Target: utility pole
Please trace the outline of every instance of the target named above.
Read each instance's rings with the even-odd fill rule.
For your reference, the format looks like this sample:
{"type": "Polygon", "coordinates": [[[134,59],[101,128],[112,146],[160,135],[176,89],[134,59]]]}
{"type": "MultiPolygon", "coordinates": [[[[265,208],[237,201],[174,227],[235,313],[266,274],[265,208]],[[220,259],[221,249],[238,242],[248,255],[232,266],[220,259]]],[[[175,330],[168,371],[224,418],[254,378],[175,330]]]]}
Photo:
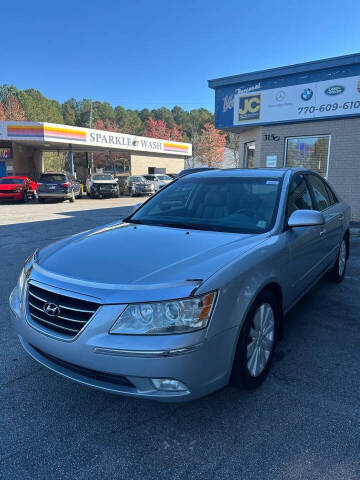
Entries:
{"type": "MultiPolygon", "coordinates": [[[[91,99],[90,101],[90,111],[89,126],[90,130],[92,128],[93,116],[93,103],[91,99]]],[[[90,173],[93,173],[93,152],[91,152],[90,157],[90,173]]]]}

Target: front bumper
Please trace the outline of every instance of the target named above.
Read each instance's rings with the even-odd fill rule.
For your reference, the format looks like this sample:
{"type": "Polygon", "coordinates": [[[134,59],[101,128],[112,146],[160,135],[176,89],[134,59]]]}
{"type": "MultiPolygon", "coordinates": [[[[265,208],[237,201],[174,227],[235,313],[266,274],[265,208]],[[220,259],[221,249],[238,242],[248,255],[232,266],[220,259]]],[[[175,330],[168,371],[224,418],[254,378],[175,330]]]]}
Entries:
{"type": "Polygon", "coordinates": [[[72,341],[60,340],[33,325],[27,306],[27,291],[21,301],[14,290],[10,297],[10,305],[19,338],[25,351],[37,361],[53,371],[69,379],[94,388],[113,393],[170,402],[185,401],[201,397],[219,389],[228,383],[231,370],[232,355],[236,333],[232,328],[210,338],[206,338],[206,329],[189,334],[153,336],[121,335],[109,335],[108,332],[120,312],[124,309],[124,305],[103,305],[92,317],[83,331],[72,341]],[[187,386],[187,391],[162,391],[155,389],[151,378],[168,378],[178,380],[187,386]]]}
{"type": "Polygon", "coordinates": [[[22,193],[24,192],[20,192],[18,193],[0,193],[0,200],[8,201],[9,200],[22,200],[24,194],[22,193]]]}

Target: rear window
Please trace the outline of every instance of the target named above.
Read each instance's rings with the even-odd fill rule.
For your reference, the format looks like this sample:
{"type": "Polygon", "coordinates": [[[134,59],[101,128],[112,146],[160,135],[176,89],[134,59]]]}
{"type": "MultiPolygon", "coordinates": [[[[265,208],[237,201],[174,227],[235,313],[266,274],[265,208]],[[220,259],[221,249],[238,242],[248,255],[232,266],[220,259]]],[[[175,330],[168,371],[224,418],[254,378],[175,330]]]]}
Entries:
{"type": "Polygon", "coordinates": [[[59,174],[42,174],[40,178],[40,182],[45,182],[43,183],[50,182],[64,182],[66,179],[65,175],[59,174]]]}
{"type": "Polygon", "coordinates": [[[93,180],[114,180],[113,176],[109,174],[97,174],[93,175],[93,180]]]}

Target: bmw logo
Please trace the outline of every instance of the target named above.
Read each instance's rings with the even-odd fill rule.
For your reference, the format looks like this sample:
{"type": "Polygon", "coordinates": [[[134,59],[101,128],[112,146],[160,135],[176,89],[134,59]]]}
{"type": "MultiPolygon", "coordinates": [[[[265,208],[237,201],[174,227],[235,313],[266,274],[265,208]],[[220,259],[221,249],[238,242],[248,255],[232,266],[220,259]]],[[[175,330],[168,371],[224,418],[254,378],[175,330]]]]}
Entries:
{"type": "Polygon", "coordinates": [[[306,101],[310,100],[313,96],[313,91],[309,88],[305,88],[301,94],[301,96],[302,100],[306,101]]]}

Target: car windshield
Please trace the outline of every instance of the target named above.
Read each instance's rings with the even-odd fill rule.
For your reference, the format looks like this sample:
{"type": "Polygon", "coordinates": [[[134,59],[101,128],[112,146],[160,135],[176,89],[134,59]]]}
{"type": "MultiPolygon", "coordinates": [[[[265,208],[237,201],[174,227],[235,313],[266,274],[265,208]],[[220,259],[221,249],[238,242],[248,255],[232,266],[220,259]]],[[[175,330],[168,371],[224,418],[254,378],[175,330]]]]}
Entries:
{"type": "Polygon", "coordinates": [[[156,177],[160,180],[164,180],[168,181],[169,179],[171,182],[172,178],[167,175],[157,175],[156,177]]]}
{"type": "Polygon", "coordinates": [[[136,212],[125,221],[132,223],[194,229],[239,233],[263,233],[270,230],[274,225],[276,217],[281,184],[281,178],[239,177],[198,177],[186,176],[171,184],[146,203],[136,212]]]}
{"type": "Polygon", "coordinates": [[[114,180],[113,176],[109,174],[97,174],[92,176],[93,180],[97,181],[100,180],[114,180]]]}
{"type": "Polygon", "coordinates": [[[39,182],[45,182],[43,183],[50,182],[64,182],[65,180],[65,175],[59,174],[45,174],[41,175],[39,182]]]}
{"type": "Polygon", "coordinates": [[[145,178],[142,176],[139,176],[135,177],[130,177],[130,180],[134,182],[146,182],[146,178],[145,178]]]}
{"type": "Polygon", "coordinates": [[[158,178],[153,175],[143,175],[144,178],[148,180],[152,180],[150,181],[158,180],[156,179],[158,178]]]}
{"type": "Polygon", "coordinates": [[[23,179],[7,178],[3,178],[1,179],[0,180],[0,184],[24,184],[24,180],[23,179]]]}

